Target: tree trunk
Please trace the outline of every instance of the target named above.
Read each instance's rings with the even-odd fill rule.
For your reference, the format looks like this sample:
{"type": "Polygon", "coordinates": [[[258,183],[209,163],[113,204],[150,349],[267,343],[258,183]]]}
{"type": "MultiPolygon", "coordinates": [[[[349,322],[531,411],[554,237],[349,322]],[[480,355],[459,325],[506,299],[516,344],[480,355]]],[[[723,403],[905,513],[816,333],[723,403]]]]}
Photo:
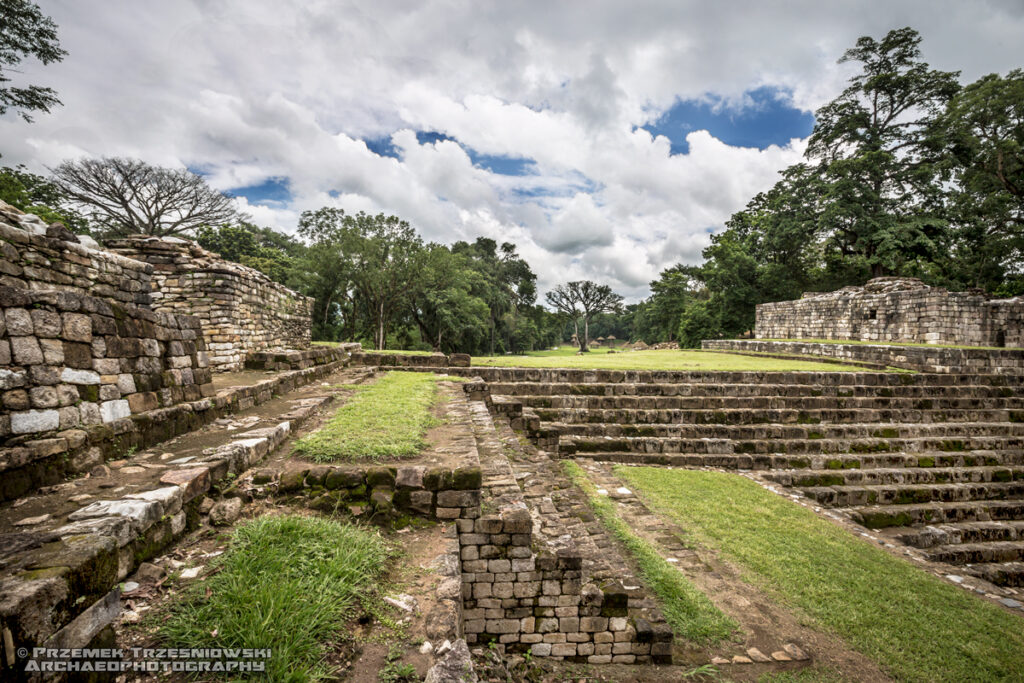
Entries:
{"type": "Polygon", "coordinates": [[[495,324],[495,320],[493,314],[490,317],[490,329],[489,352],[489,356],[494,356],[494,342],[495,324]]]}
{"type": "Polygon", "coordinates": [[[379,307],[378,331],[377,350],[384,350],[385,346],[384,325],[384,304],[382,300],[379,307]]]}

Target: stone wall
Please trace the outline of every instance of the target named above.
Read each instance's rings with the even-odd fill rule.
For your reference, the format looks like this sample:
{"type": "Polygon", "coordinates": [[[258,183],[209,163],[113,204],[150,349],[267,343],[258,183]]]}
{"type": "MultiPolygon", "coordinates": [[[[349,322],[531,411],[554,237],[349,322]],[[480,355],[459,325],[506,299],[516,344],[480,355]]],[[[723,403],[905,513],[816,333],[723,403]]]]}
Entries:
{"type": "Polygon", "coordinates": [[[77,243],[30,232],[25,228],[34,225],[29,221],[21,222],[29,216],[0,201],[0,285],[16,289],[55,290],[80,293],[121,303],[147,306],[150,302],[151,267],[144,263],[77,243]]]}
{"type": "Polygon", "coordinates": [[[875,278],[862,287],[849,287],[829,293],[807,293],[799,300],[757,305],[755,335],[759,339],[835,339],[880,342],[895,342],[982,346],[1024,347],[1024,298],[988,300],[981,292],[950,292],[944,289],[925,285],[919,280],[907,278],[875,278]]]}
{"type": "Polygon", "coordinates": [[[997,375],[1024,376],[1024,349],[968,349],[945,347],[826,343],[799,341],[731,340],[704,340],[701,347],[706,350],[764,354],[813,356],[819,358],[870,364],[881,368],[894,367],[930,373],[946,373],[970,375],[997,375]]]}
{"type": "Polygon", "coordinates": [[[311,338],[311,310],[313,301],[273,281],[255,269],[227,261],[189,241],[175,238],[159,239],[139,236],[107,242],[109,249],[120,254],[152,265],[153,308],[160,311],[194,315],[201,320],[213,371],[241,370],[248,353],[284,349],[300,350],[309,347],[311,338]]]}
{"type": "Polygon", "coordinates": [[[73,291],[35,290],[0,287],[0,396],[4,410],[0,415],[0,475],[5,479],[0,489],[0,500],[12,498],[36,486],[54,483],[66,474],[84,471],[103,460],[99,450],[86,447],[107,434],[119,420],[213,395],[210,370],[205,367],[202,336],[197,318],[158,313],[137,306],[86,296],[73,291]]]}

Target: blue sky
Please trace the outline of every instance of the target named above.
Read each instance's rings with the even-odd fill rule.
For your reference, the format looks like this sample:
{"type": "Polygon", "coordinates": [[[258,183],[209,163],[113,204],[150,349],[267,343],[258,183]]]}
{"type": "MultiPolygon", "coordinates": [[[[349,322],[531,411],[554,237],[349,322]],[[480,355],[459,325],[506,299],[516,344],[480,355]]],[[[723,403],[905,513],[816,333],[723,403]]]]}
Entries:
{"type": "Polygon", "coordinates": [[[233,195],[254,223],[293,233],[302,212],[326,206],[397,215],[409,221],[426,240],[449,243],[483,236],[514,243],[538,274],[540,292],[567,280],[588,279],[608,284],[631,301],[644,297],[659,272],[678,263],[699,263],[712,235],[756,194],[772,187],[780,170],[802,159],[815,110],[843,91],[857,66],[836,61],[862,35],[880,38],[891,29],[911,25],[922,34],[922,55],[934,68],[962,71],[963,82],[1024,65],[1024,11],[1019,2],[964,3],[958,0],[893,0],[864,11],[863,0],[736,0],[726,3],[686,0],[559,2],[544,0],[483,4],[444,0],[351,0],[341,12],[333,2],[282,3],[277,0],[168,0],[156,4],[127,0],[53,0],[43,9],[54,18],[66,59],[50,65],[26,62],[11,85],[36,84],[56,89],[64,105],[28,124],[11,114],[0,117],[0,147],[5,165],[23,164],[37,174],[70,158],[124,155],[167,167],[201,169],[212,186],[233,195]]]}
{"type": "Polygon", "coordinates": [[[814,124],[814,115],[792,105],[792,94],[783,89],[765,86],[743,93],[740,105],[730,104],[724,98],[710,94],[704,99],[679,100],[653,123],[641,127],[655,135],[665,135],[671,142],[671,153],[686,154],[690,151],[685,135],[696,130],[707,130],[710,134],[728,145],[764,149],[770,145],[786,145],[794,138],[804,138],[811,134],[814,124]]]}

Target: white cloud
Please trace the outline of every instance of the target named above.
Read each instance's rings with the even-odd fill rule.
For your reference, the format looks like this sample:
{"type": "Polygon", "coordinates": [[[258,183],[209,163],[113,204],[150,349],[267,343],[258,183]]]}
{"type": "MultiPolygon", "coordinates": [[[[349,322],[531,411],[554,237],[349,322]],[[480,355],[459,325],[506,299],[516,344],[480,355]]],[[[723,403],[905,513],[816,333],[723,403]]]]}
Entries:
{"type": "Polygon", "coordinates": [[[671,156],[669,140],[636,128],[656,119],[677,100],[706,98],[730,107],[750,106],[743,94],[762,86],[786,89],[797,107],[811,111],[839,93],[852,71],[835,60],[861,35],[882,36],[887,30],[911,24],[922,33],[924,58],[937,68],[963,71],[964,81],[1024,64],[1024,10],[1013,4],[907,0],[872,5],[869,12],[859,0],[713,3],[693,1],[460,3],[454,0],[279,3],[271,0],[169,0],[157,4],[122,0],[54,0],[44,8],[57,21],[68,58],[54,65],[27,64],[25,79],[56,88],[65,105],[27,125],[11,115],[0,120],[0,150],[5,164],[25,163],[36,173],[69,157],[130,154],[161,165],[204,169],[213,185],[226,191],[284,178],[293,198],[285,203],[239,204],[256,222],[293,232],[300,212],[326,205],[394,213],[408,219],[427,239],[449,242],[481,235],[515,243],[539,273],[541,290],[568,279],[601,279],[632,299],[646,295],[646,283],[676,262],[696,263],[714,230],[755,194],[771,186],[779,170],[799,159],[806,142],[798,139],[762,150],[730,146],[703,130],[688,134],[689,154],[671,156]],[[475,164],[466,149],[453,141],[419,144],[414,131],[441,132],[480,154],[529,159],[524,176],[499,175],[475,164]],[[400,158],[377,156],[362,139],[389,139],[400,158]]]}

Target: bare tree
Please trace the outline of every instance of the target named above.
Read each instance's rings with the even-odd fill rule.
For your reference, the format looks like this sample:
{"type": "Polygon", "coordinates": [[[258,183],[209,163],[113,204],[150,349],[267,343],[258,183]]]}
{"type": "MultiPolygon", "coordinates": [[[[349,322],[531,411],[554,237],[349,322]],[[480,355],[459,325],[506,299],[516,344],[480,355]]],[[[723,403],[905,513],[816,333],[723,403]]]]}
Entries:
{"type": "Polygon", "coordinates": [[[585,352],[589,350],[589,323],[592,317],[600,313],[618,311],[621,307],[623,298],[612,291],[608,285],[599,285],[591,281],[574,281],[561,285],[545,295],[548,302],[561,312],[573,318],[577,339],[581,351],[585,352]],[[584,325],[583,337],[579,336],[578,320],[582,317],[584,325]]]}
{"type": "Polygon", "coordinates": [[[51,170],[54,182],[107,237],[141,234],[164,237],[184,234],[202,226],[231,223],[242,218],[236,209],[232,199],[209,187],[202,177],[183,169],[171,169],[153,166],[140,160],[121,158],[100,158],[65,162],[51,170]]]}

